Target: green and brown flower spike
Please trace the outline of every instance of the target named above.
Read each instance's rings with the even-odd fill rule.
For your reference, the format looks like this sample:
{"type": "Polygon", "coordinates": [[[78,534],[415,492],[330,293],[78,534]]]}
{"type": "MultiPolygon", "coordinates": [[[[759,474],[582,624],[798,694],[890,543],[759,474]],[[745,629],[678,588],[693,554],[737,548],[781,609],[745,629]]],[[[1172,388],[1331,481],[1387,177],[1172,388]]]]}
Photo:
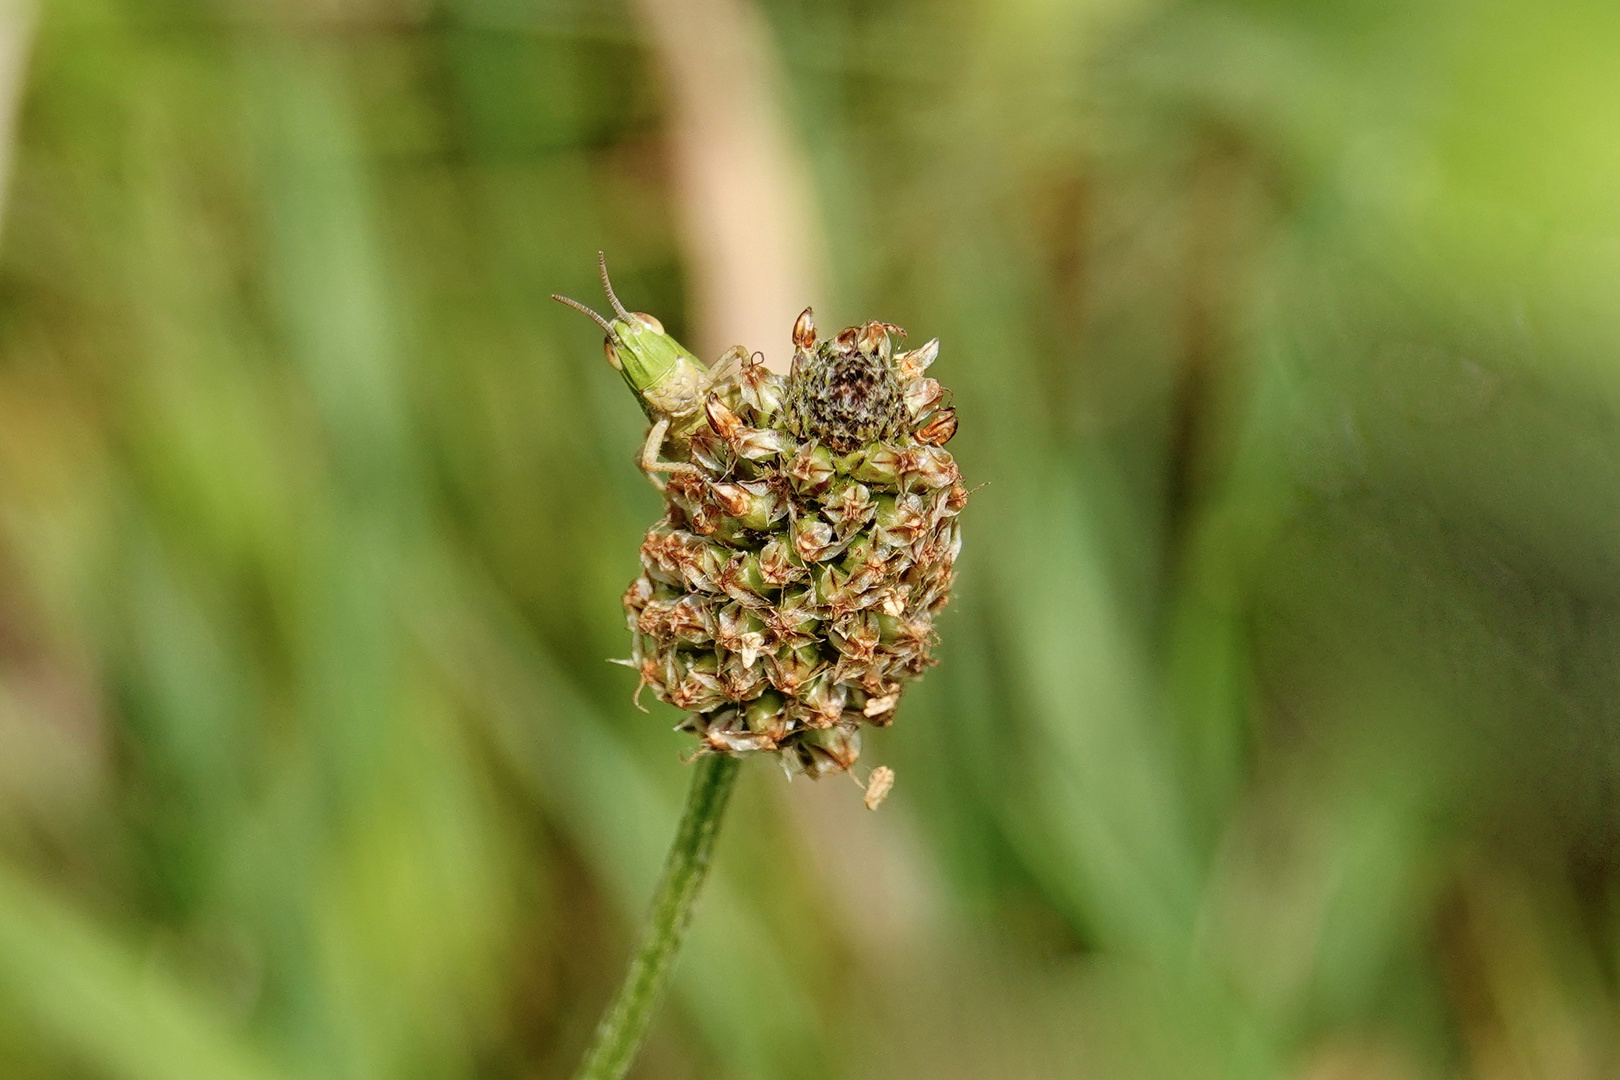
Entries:
{"type": "Polygon", "coordinates": [[[617,318],[609,320],[563,297],[604,326],[608,358],[636,394],[653,425],[637,461],[666,498],[667,514],[649,530],[641,549],[642,572],[623,597],[641,687],[689,714],[682,727],[699,735],[702,753],[736,755],[774,751],[786,769],[816,777],[850,769],[859,757],[861,727],[890,724],[905,686],[933,664],[934,616],[948,602],[960,541],[958,517],[968,498],[952,456],[942,448],[957,428],[949,393],[925,373],[939,351],[936,340],[908,352],[892,352],[902,329],[874,321],[819,339],[809,308],[794,323],[792,372],[784,378],[738,347],[709,369],[649,316],[627,312],[614,296],[603,265],[602,279],[617,318]]]}

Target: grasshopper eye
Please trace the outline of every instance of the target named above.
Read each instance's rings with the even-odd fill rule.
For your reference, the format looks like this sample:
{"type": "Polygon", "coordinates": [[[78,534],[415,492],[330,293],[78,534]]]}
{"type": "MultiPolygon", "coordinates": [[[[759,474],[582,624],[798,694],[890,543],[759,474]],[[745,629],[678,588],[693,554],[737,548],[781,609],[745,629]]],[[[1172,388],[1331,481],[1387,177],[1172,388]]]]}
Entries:
{"type": "Polygon", "coordinates": [[[616,348],[611,338],[604,338],[604,354],[608,363],[616,370],[622,371],[623,367],[616,348]]]}
{"type": "Polygon", "coordinates": [[[634,318],[656,333],[661,334],[665,333],[664,329],[660,321],[650,315],[638,312],[634,314],[634,318]]]}

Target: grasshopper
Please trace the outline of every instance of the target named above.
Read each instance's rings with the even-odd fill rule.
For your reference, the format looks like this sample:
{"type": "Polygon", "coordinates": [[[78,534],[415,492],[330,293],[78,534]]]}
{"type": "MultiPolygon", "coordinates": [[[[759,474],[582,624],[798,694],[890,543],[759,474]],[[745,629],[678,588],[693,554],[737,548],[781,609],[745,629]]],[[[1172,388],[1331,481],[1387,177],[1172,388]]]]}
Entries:
{"type": "Polygon", "coordinates": [[[577,301],[554,293],[552,298],[589,316],[605,330],[604,351],[607,362],[621,373],[652,425],[637,459],[637,464],[660,492],[667,486],[659,474],[697,474],[700,469],[689,463],[666,461],[661,456],[667,441],[683,446],[704,420],[704,404],[711,390],[733,377],[747,353],[741,346],[730,349],[712,369],[665,331],[660,321],[648,314],[627,311],[614,293],[605,263],[605,255],[599,251],[598,261],[602,284],[616,317],[610,320],[577,301]]]}

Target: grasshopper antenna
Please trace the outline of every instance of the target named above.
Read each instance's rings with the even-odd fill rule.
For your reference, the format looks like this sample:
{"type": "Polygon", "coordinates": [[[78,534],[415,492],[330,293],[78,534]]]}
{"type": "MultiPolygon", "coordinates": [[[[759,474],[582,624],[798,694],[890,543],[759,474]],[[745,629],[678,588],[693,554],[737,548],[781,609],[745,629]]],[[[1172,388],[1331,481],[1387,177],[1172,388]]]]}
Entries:
{"type": "Polygon", "coordinates": [[[616,313],[626,322],[632,322],[631,315],[623,306],[615,294],[611,284],[605,262],[605,253],[599,250],[598,257],[600,274],[605,291],[616,313]]]}
{"type": "Polygon", "coordinates": [[[585,314],[603,327],[610,339],[617,341],[618,337],[610,323],[602,316],[590,308],[572,299],[556,294],[552,294],[552,299],[571,307],[585,314]]]}

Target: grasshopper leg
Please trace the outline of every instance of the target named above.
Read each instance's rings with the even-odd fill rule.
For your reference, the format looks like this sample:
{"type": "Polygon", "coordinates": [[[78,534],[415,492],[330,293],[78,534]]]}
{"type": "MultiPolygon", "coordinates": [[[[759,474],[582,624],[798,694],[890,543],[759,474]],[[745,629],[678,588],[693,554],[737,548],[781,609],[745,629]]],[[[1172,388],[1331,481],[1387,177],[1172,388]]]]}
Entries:
{"type": "Polygon", "coordinates": [[[732,346],[718,359],[710,370],[707,390],[717,390],[736,382],[745,362],[749,356],[748,350],[741,346],[732,346]]]}
{"type": "Polygon", "coordinates": [[[638,465],[657,489],[662,493],[667,485],[657,473],[686,474],[697,474],[700,470],[693,464],[662,461],[659,456],[671,423],[669,416],[657,421],[651,429],[638,457],[638,465]]]}

